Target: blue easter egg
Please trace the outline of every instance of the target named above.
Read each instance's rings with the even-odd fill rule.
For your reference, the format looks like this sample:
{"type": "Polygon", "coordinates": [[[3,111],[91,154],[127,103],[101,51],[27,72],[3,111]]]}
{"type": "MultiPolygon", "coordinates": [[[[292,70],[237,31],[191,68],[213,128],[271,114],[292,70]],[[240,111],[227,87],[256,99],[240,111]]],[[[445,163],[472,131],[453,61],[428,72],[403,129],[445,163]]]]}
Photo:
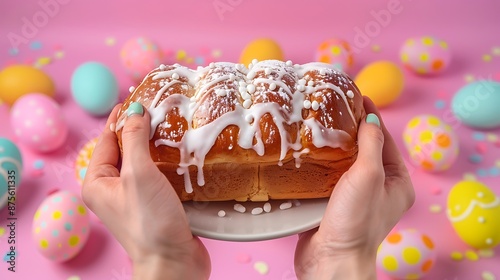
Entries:
{"type": "Polygon", "coordinates": [[[451,108],[456,117],[465,124],[474,128],[485,129],[500,127],[500,112],[499,108],[500,104],[500,83],[492,81],[482,80],[473,82],[461,88],[454,96],[451,103],[451,108]]]}
{"type": "Polygon", "coordinates": [[[118,101],[118,84],[116,79],[112,72],[103,64],[96,62],[87,62],[78,67],[73,74],[71,81],[71,88],[72,94],[75,100],[80,107],[89,113],[96,116],[101,116],[109,113],[114,106],[118,101]]]}
{"type": "Polygon", "coordinates": [[[8,139],[0,137],[0,209],[4,207],[7,203],[7,200],[9,196],[15,195],[16,191],[16,187],[18,187],[21,179],[22,165],[22,159],[20,151],[14,143],[8,139]]]}

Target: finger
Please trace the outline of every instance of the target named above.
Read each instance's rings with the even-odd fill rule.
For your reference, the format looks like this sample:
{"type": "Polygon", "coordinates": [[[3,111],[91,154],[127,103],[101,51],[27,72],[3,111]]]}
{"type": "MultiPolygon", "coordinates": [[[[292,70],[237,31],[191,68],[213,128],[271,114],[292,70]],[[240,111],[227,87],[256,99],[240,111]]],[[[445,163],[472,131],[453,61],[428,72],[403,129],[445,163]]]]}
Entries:
{"type": "Polygon", "coordinates": [[[382,167],[382,153],[384,145],[384,135],[381,129],[380,124],[380,117],[375,113],[368,113],[365,119],[361,121],[360,126],[358,132],[358,156],[355,165],[363,165],[364,168],[368,164],[373,167],[382,167]]]}
{"type": "Polygon", "coordinates": [[[116,168],[119,160],[119,150],[116,133],[114,132],[114,128],[117,118],[117,113],[122,104],[117,104],[110,114],[105,127],[94,149],[85,178],[85,180],[94,180],[100,177],[106,177],[119,174],[116,168]]]}
{"type": "Polygon", "coordinates": [[[123,166],[133,167],[139,165],[143,166],[145,162],[151,161],[149,146],[150,130],[150,117],[148,113],[140,103],[134,102],[129,105],[129,107],[126,112],[127,116],[122,133],[123,159],[123,166]]]}
{"type": "MultiPolygon", "coordinates": [[[[396,144],[393,138],[387,129],[384,122],[382,118],[380,118],[380,123],[384,137],[384,144],[382,156],[383,158],[383,162],[384,166],[390,165],[399,166],[403,165],[404,167],[404,162],[400,154],[396,144]]],[[[377,108],[374,104],[369,98],[365,96],[364,99],[364,103],[365,111],[368,113],[366,114],[373,113],[380,117],[380,114],[377,108]]]]}

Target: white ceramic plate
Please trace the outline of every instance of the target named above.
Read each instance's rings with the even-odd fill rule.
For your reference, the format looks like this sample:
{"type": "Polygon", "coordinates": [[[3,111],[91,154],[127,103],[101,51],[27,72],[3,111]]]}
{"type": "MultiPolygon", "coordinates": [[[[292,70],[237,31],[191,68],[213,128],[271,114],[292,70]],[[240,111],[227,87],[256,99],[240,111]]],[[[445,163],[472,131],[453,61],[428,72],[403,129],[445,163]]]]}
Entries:
{"type": "Polygon", "coordinates": [[[183,204],[190,223],[193,234],[202,237],[213,239],[231,241],[256,241],[265,240],[283,237],[303,232],[318,226],[324,214],[328,200],[329,198],[318,199],[292,200],[292,207],[285,210],[280,210],[279,206],[286,201],[280,200],[270,201],[272,207],[269,213],[264,212],[258,215],[251,215],[252,208],[263,207],[265,202],[249,202],[239,203],[246,207],[246,212],[242,214],[232,209],[237,202],[232,201],[222,202],[184,202],[183,204]],[[224,217],[219,217],[218,212],[223,209],[227,215],[224,217]]]}

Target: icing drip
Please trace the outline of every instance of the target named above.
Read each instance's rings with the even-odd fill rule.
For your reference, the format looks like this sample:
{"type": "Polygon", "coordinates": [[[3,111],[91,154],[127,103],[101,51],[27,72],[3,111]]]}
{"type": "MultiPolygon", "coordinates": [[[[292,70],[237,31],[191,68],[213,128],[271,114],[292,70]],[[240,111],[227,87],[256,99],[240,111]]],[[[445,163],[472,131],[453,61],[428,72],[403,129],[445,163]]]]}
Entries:
{"type": "Polygon", "coordinates": [[[496,196],[494,201],[488,203],[484,203],[474,199],[471,200],[465,211],[461,214],[455,217],[451,216],[451,212],[449,209],[447,213],[450,220],[450,221],[454,223],[457,222],[464,220],[471,214],[475,207],[479,207],[483,209],[494,208],[500,206],[500,198],[496,196]]]}
{"type": "MultiPolygon", "coordinates": [[[[272,61],[253,61],[248,69],[242,64],[222,63],[212,63],[207,67],[201,67],[195,71],[179,65],[167,66],[162,65],[147,76],[161,85],[147,109],[151,117],[151,139],[160,124],[165,121],[167,114],[176,108],[180,116],[186,120],[187,128],[177,141],[162,138],[155,141],[156,146],[164,145],[179,149],[180,157],[177,173],[184,176],[186,193],[191,193],[193,189],[189,172],[189,166],[195,166],[197,170],[197,185],[204,186],[203,168],[206,156],[217,141],[218,136],[229,126],[235,126],[239,128],[237,144],[244,149],[252,149],[260,156],[265,155],[265,142],[263,138],[259,120],[267,114],[271,116],[277,131],[270,131],[280,135],[280,154],[277,164],[281,165],[291,149],[297,169],[302,163],[301,156],[309,153],[309,149],[302,147],[299,128],[294,142],[286,129],[291,125],[302,125],[311,132],[313,144],[319,148],[325,147],[351,149],[348,143],[352,141],[351,136],[345,131],[327,128],[314,118],[303,119],[303,109],[322,110],[322,104],[307,98],[309,94],[326,89],[332,89],[337,98],[341,97],[355,125],[357,124],[347,98],[354,98],[354,93],[349,90],[345,93],[341,87],[323,81],[311,81],[308,72],[316,71],[322,75],[332,74],[343,75],[331,65],[322,63],[312,63],[301,65],[294,65],[290,62],[272,61]],[[197,89],[192,97],[170,91],[171,87],[180,83],[184,91],[188,91],[186,83],[192,88],[197,89]],[[219,117],[209,117],[199,118],[216,106],[212,102],[222,102],[224,111],[218,111],[219,117]],[[282,100],[283,104],[270,101],[277,99],[282,100]]],[[[122,114],[123,119],[118,122],[116,130],[123,128],[127,114],[122,114]]],[[[346,89],[348,80],[341,75],[342,80],[346,89]]],[[[132,94],[138,93],[136,89],[132,94]]]]}

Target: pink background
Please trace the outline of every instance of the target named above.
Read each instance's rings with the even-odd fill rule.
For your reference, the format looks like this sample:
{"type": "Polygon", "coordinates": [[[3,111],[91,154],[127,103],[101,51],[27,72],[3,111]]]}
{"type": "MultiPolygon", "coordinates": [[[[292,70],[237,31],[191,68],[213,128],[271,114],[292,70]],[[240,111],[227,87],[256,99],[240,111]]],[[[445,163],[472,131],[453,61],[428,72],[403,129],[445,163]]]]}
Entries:
{"type": "MultiPolygon", "coordinates": [[[[165,63],[178,62],[174,54],[181,49],[193,57],[206,56],[213,50],[220,50],[222,55],[215,60],[237,61],[243,46],[256,37],[268,36],[278,41],[284,49],[286,58],[298,63],[311,61],[320,42],[331,37],[343,38],[357,48],[355,73],[369,62],[386,59],[399,63],[398,52],[405,39],[415,36],[430,35],[445,39],[453,52],[452,65],[444,74],[434,77],[421,77],[405,72],[406,84],[402,97],[394,104],[382,110],[382,114],[405,156],[401,134],[407,121],[416,114],[431,113],[443,118],[449,111],[449,102],[454,93],[466,83],[465,77],[500,79],[500,57],[492,55],[492,61],[486,62],[481,59],[484,54],[491,54],[493,46],[499,46],[500,2],[492,0],[466,1],[413,1],[409,0],[345,1],[312,0],[304,1],[225,0],[207,1],[124,1],[65,0],[47,23],[27,38],[28,42],[19,46],[17,55],[8,54],[11,47],[8,34],[12,32],[22,36],[23,18],[31,19],[41,8],[37,1],[1,0],[0,5],[0,67],[16,62],[32,63],[42,56],[52,57],[52,63],[42,68],[56,81],[58,101],[70,126],[70,137],[62,148],[52,154],[35,154],[21,146],[25,163],[24,177],[18,195],[18,252],[17,273],[9,273],[5,262],[0,262],[0,279],[65,279],[76,275],[83,279],[130,279],[131,266],[123,250],[102,225],[94,219],[88,244],[76,258],[64,264],[53,263],[36,252],[31,236],[31,223],[34,212],[47,193],[54,188],[80,191],[73,169],[77,151],[89,140],[98,135],[106,119],[91,117],[77,107],[69,92],[71,74],[78,65],[89,60],[96,60],[109,66],[119,80],[122,98],[126,96],[131,83],[120,63],[119,50],[126,40],[138,36],[146,36],[157,42],[168,54],[165,63]],[[389,5],[399,5],[400,13],[392,15],[383,25],[377,24],[375,15],[389,5]],[[213,3],[233,3],[229,10],[218,14],[213,3]],[[37,159],[45,162],[42,175],[34,173],[33,164],[37,159]],[[373,28],[364,42],[360,42],[359,32],[368,26],[373,28]],[[55,51],[64,52],[64,58],[54,59],[55,51]],[[43,46],[37,50],[31,48],[33,42],[40,42],[43,46]],[[372,52],[372,45],[380,45],[381,52],[372,52]],[[116,41],[113,45],[105,44],[110,37],[116,41]],[[445,107],[434,106],[439,99],[445,107]]],[[[437,244],[438,262],[426,279],[481,279],[481,273],[486,270],[500,276],[499,256],[472,261],[466,259],[460,262],[452,261],[449,256],[453,250],[465,252],[468,248],[456,235],[445,215],[447,191],[467,173],[474,174],[500,196],[500,177],[482,174],[479,170],[492,168],[500,159],[500,145],[472,137],[489,134],[500,137],[500,129],[477,133],[473,129],[454,123],[454,127],[460,137],[461,152],[457,163],[447,172],[432,174],[410,168],[417,195],[416,204],[396,227],[400,229],[415,228],[429,235],[437,244]],[[468,159],[478,144],[487,149],[481,163],[471,163],[468,159]],[[430,213],[429,206],[439,204],[444,209],[439,213],[430,213]]],[[[293,279],[293,258],[296,236],[255,243],[239,243],[203,240],[210,252],[213,266],[212,279],[293,279]],[[258,261],[265,261],[270,269],[266,275],[259,274],[252,266],[258,261]],[[240,261],[249,256],[250,262],[240,261]]],[[[8,121],[9,115],[7,106],[0,106],[0,137],[14,137],[8,121]]],[[[0,260],[7,251],[7,241],[5,233],[0,239],[0,260]]],[[[6,210],[0,210],[0,227],[6,227],[6,210]]],[[[379,279],[389,279],[380,272],[379,279]]]]}

